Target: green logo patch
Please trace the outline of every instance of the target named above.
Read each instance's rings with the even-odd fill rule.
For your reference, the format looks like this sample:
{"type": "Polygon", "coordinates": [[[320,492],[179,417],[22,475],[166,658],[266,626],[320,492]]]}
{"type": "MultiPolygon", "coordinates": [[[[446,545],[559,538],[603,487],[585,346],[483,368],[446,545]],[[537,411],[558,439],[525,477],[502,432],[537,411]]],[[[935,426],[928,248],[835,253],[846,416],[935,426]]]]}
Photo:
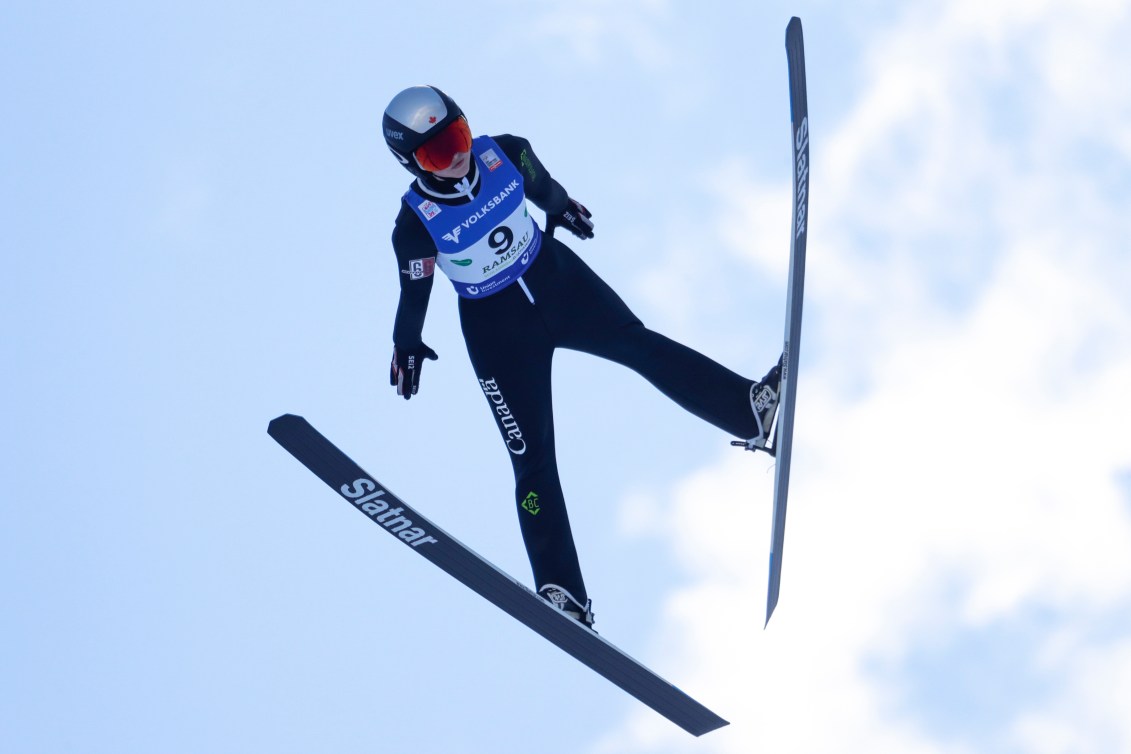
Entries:
{"type": "Polygon", "coordinates": [[[540,512],[541,508],[539,504],[539,497],[536,492],[531,491],[521,503],[522,509],[533,515],[537,515],[540,512]]]}
{"type": "Polygon", "coordinates": [[[533,163],[525,148],[520,155],[520,165],[525,169],[531,180],[537,180],[537,172],[533,163]]]}

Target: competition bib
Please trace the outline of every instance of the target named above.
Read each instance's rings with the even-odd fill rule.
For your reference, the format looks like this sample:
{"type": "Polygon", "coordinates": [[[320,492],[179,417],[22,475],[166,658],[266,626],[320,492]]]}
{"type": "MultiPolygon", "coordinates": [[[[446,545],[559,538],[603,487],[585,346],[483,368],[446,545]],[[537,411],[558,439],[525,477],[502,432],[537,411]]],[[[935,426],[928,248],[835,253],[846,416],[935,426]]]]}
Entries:
{"type": "Polygon", "coordinates": [[[487,137],[473,139],[472,152],[480,171],[480,190],[470,203],[457,206],[436,204],[410,187],[404,198],[418,215],[434,241],[438,252],[436,262],[453,284],[458,294],[468,298],[481,298],[497,292],[517,280],[534,261],[541,247],[541,231],[528,212],[520,173],[494,141],[487,137]]]}

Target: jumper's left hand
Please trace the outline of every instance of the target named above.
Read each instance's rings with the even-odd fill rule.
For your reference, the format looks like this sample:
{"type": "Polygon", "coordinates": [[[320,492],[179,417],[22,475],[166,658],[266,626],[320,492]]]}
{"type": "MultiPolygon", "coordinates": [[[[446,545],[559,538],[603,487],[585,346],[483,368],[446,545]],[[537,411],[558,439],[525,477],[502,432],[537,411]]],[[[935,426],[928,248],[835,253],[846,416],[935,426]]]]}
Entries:
{"type": "Polygon", "coordinates": [[[547,233],[552,237],[556,227],[565,227],[577,237],[583,239],[590,239],[594,237],[592,215],[589,210],[574,199],[569,198],[566,206],[561,212],[547,216],[547,233]]]}

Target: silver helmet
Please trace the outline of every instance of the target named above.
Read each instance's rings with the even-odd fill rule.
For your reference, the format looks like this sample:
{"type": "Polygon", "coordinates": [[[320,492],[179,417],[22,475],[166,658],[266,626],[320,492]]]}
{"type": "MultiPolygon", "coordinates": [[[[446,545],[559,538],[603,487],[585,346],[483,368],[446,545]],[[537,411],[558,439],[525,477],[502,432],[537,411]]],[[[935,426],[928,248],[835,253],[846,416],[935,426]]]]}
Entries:
{"type": "Polygon", "coordinates": [[[427,174],[416,159],[414,153],[423,144],[463,115],[458,105],[442,91],[433,86],[413,86],[402,91],[393,98],[385,110],[382,123],[385,141],[390,150],[404,167],[415,175],[422,176],[427,174]]]}

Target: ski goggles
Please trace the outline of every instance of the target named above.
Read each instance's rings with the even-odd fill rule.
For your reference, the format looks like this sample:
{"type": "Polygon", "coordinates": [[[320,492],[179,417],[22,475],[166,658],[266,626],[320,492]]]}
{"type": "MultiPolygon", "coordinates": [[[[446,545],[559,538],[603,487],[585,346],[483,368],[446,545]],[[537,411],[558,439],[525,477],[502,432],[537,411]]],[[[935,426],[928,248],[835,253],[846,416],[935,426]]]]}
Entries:
{"type": "Polygon", "coordinates": [[[471,151],[472,135],[466,119],[462,115],[419,147],[414,153],[417,161],[421,168],[430,172],[435,172],[449,168],[458,153],[471,151]]]}

